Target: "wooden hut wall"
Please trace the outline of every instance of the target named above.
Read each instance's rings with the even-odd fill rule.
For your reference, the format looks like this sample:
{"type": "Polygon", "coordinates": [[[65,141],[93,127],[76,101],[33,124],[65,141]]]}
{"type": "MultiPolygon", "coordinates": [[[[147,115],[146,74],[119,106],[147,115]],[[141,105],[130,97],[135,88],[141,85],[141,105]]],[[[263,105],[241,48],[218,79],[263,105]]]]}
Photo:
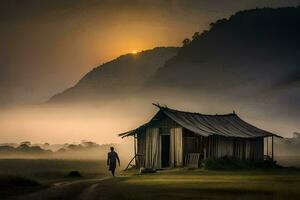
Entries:
{"type": "Polygon", "coordinates": [[[226,156],[231,157],[233,157],[233,138],[218,137],[214,137],[216,142],[215,143],[215,153],[214,157],[219,158],[226,156]]]}
{"type": "Polygon", "coordinates": [[[186,155],[190,153],[200,153],[200,160],[205,159],[206,147],[206,143],[207,137],[204,137],[200,135],[194,133],[188,130],[183,128],[183,158],[185,159],[186,155]]]}
{"type": "Polygon", "coordinates": [[[244,160],[259,160],[263,159],[263,138],[248,139],[238,138],[229,138],[217,136],[209,136],[207,139],[206,150],[207,148],[206,157],[209,158],[221,158],[226,156],[231,157],[233,157],[244,160]]]}
{"type": "Polygon", "coordinates": [[[159,128],[146,128],[146,141],[145,160],[145,167],[148,168],[152,168],[157,169],[161,168],[161,141],[159,133],[159,128]]]}
{"type": "Polygon", "coordinates": [[[162,128],[166,129],[177,128],[181,127],[181,126],[171,119],[164,114],[161,114],[159,115],[152,120],[151,123],[150,127],[162,128]]]}
{"type": "Polygon", "coordinates": [[[207,155],[206,158],[215,158],[216,147],[215,143],[216,143],[215,139],[216,140],[214,136],[210,136],[208,137],[207,138],[206,147],[207,151],[207,155]]]}
{"type": "Polygon", "coordinates": [[[146,150],[146,136],[144,128],[143,130],[140,130],[137,134],[137,154],[142,155],[144,156],[140,156],[136,158],[137,167],[139,168],[144,167],[145,167],[145,157],[144,157],[146,150]]]}
{"type": "Polygon", "coordinates": [[[249,140],[250,151],[249,152],[249,159],[252,160],[263,160],[264,152],[264,143],[263,138],[256,138],[258,139],[249,140]]]}
{"type": "MultiPolygon", "coordinates": [[[[152,155],[150,149],[152,149],[152,141],[151,137],[148,137],[148,141],[147,142],[146,136],[152,128],[157,128],[161,134],[163,132],[164,134],[169,133],[171,128],[179,128],[180,126],[175,122],[169,118],[164,114],[159,114],[154,118],[156,119],[152,120],[150,126],[147,128],[140,130],[136,133],[137,135],[137,153],[141,155],[144,155],[137,158],[137,163],[138,167],[146,167],[146,159],[147,161],[148,168],[150,166],[153,159],[151,156],[152,155]],[[149,150],[146,150],[146,145],[148,145],[147,148],[149,150]]],[[[155,165],[157,168],[160,164],[160,163],[156,163],[155,165]]],[[[161,149],[158,149],[159,153],[161,152],[161,149]]],[[[161,162],[157,160],[158,158],[157,156],[156,161],[161,162]]],[[[160,138],[159,140],[159,145],[160,143],[160,138]]]]}
{"type": "Polygon", "coordinates": [[[198,138],[196,134],[186,129],[183,129],[183,154],[185,155],[189,153],[198,153],[200,151],[198,138]]]}
{"type": "Polygon", "coordinates": [[[245,139],[235,138],[234,137],[234,142],[233,155],[235,158],[242,159],[246,159],[246,141],[245,139]]]}
{"type": "Polygon", "coordinates": [[[183,129],[183,157],[184,161],[183,165],[187,165],[191,164],[189,162],[190,158],[191,158],[189,154],[194,154],[192,155],[199,154],[199,158],[198,163],[199,165],[199,160],[204,160],[206,157],[205,152],[206,154],[206,137],[204,137],[200,135],[188,130],[184,128],[183,129]]]}
{"type": "Polygon", "coordinates": [[[263,159],[263,138],[255,138],[253,139],[235,139],[234,142],[235,142],[234,149],[234,156],[237,158],[245,160],[259,160],[263,159]]]}
{"type": "Polygon", "coordinates": [[[142,130],[137,133],[137,153],[144,155],[144,158],[138,158],[138,165],[141,167],[161,168],[161,139],[160,134],[170,134],[170,166],[183,166],[183,161],[187,153],[200,153],[200,159],[215,158],[220,158],[225,156],[234,157],[240,159],[258,160],[263,159],[263,146],[264,148],[263,138],[248,139],[238,138],[231,138],[214,135],[208,137],[204,137],[189,131],[178,124],[162,113],[156,116],[150,123],[148,127],[142,130]]]}
{"type": "MultiPolygon", "coordinates": [[[[182,152],[183,147],[182,132],[182,127],[163,113],[158,115],[154,118],[156,120],[152,120],[151,123],[150,127],[153,128],[158,128],[160,129],[160,133],[166,134],[170,133],[170,166],[182,166],[183,158],[183,150],[182,152]],[[174,145],[175,143],[175,147],[174,149],[174,145]]],[[[161,149],[158,151],[161,152],[161,149]]],[[[147,139],[146,142],[147,144],[147,139]]]]}
{"type": "Polygon", "coordinates": [[[176,167],[183,166],[183,139],[182,128],[180,127],[178,128],[171,128],[170,131],[170,165],[176,167]]]}

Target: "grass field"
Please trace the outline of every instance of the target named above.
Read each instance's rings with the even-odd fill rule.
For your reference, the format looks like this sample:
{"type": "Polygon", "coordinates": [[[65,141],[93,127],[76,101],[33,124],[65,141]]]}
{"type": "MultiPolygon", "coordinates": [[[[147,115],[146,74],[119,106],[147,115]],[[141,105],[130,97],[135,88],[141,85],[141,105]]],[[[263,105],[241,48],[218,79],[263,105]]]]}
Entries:
{"type": "Polygon", "coordinates": [[[95,178],[101,178],[109,175],[104,161],[94,160],[70,160],[26,159],[0,159],[0,198],[6,196],[36,191],[42,189],[49,187],[55,183],[59,182],[81,180],[95,178]],[[72,171],[79,171],[82,177],[78,178],[72,178],[68,177],[68,173],[72,171]],[[39,183],[32,186],[32,181],[39,183]],[[17,183],[23,181],[23,186],[17,183]]]}
{"type": "Polygon", "coordinates": [[[106,199],[158,199],[287,199],[300,199],[300,171],[296,170],[254,171],[213,171],[197,170],[193,171],[185,170],[173,170],[169,171],[165,171],[154,174],[129,176],[131,177],[116,180],[108,180],[108,184],[116,186],[118,192],[106,191],[107,197],[106,199]]]}
{"type": "Polygon", "coordinates": [[[83,178],[97,178],[107,176],[108,172],[104,161],[96,160],[71,160],[31,159],[2,159],[0,162],[0,175],[10,175],[26,177],[39,181],[43,183],[50,183],[65,180],[67,175],[71,171],[78,171],[82,174],[83,178]]]}
{"type": "Polygon", "coordinates": [[[26,193],[41,191],[42,198],[29,198],[32,199],[85,199],[99,199],[103,200],[108,199],[152,199],[156,200],[165,199],[240,199],[253,199],[257,200],[264,199],[283,199],[287,200],[292,199],[300,199],[300,171],[296,169],[251,170],[235,171],[218,171],[177,169],[160,171],[153,174],[145,174],[141,175],[135,170],[129,171],[116,178],[101,180],[99,179],[103,177],[109,176],[104,161],[40,160],[0,160],[0,186],[1,184],[1,177],[10,176],[25,177],[26,179],[22,181],[25,186],[1,186],[0,195],[0,199],[13,195],[18,195],[22,198],[26,193]],[[65,175],[74,170],[80,171],[83,176],[82,178],[69,178],[65,175]],[[75,183],[62,187],[53,187],[52,185],[58,182],[71,182],[75,183]],[[47,194],[51,194],[51,198],[47,198],[47,194]],[[31,182],[31,179],[40,183],[31,182]],[[29,184],[27,188],[25,184],[29,184]]]}

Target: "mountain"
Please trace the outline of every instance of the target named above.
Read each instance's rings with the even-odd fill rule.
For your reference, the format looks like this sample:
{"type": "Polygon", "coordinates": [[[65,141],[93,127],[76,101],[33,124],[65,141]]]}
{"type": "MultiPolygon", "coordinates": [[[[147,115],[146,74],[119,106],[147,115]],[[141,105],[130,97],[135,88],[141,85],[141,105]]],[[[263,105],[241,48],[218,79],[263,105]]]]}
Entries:
{"type": "Polygon", "coordinates": [[[300,7],[288,7],[284,8],[266,8],[247,10],[238,12],[227,19],[222,19],[210,24],[210,28],[200,34],[196,34],[190,42],[186,42],[182,48],[157,48],[136,54],[127,54],[94,69],[83,77],[74,87],[52,97],[49,102],[67,102],[91,100],[100,101],[100,100],[109,101],[131,96],[137,96],[148,102],[161,102],[180,107],[185,102],[202,105],[201,109],[206,109],[210,112],[216,110],[221,111],[228,108],[232,108],[254,114],[257,110],[261,114],[272,116],[285,116],[294,121],[299,120],[300,108],[300,25],[300,7]]]}
{"type": "Polygon", "coordinates": [[[121,56],[116,59],[95,68],[88,73],[73,87],[59,94],[54,95],[49,101],[51,103],[74,102],[105,100],[107,99],[120,98],[124,96],[127,96],[136,92],[144,85],[145,81],[155,73],[158,68],[162,67],[165,62],[176,54],[179,48],[171,47],[158,47],[153,49],[140,52],[136,54],[128,54],[121,56]]]}
{"type": "Polygon", "coordinates": [[[157,71],[147,82],[144,90],[153,92],[166,90],[170,91],[174,89],[178,91],[184,91],[189,94],[210,95],[232,99],[244,100],[253,104],[272,105],[278,105],[287,110],[293,112],[300,108],[300,26],[300,7],[293,8],[289,7],[286,8],[269,8],[255,9],[238,12],[227,19],[221,19],[211,24],[210,29],[204,32],[182,47],[176,56],[167,61],[165,65],[157,70],[157,71]]]}

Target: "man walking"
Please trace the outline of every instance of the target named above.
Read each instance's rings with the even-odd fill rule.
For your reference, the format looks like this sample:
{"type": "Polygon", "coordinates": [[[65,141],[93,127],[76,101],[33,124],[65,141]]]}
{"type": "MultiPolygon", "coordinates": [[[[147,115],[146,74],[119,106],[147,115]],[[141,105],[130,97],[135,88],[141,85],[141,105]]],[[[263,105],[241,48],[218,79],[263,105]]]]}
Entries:
{"type": "Polygon", "coordinates": [[[114,147],[110,147],[110,152],[108,153],[107,164],[109,166],[109,170],[110,170],[113,176],[115,176],[115,173],[116,163],[118,160],[118,164],[120,167],[120,160],[118,156],[117,152],[114,151],[114,147]]]}

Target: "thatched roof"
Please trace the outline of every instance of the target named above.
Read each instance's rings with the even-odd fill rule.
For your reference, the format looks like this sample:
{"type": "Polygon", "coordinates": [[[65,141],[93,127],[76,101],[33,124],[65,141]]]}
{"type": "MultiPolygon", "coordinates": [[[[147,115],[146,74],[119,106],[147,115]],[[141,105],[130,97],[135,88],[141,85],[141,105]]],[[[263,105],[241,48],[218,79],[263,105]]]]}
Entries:
{"type": "MultiPolygon", "coordinates": [[[[246,122],[240,118],[237,114],[233,113],[221,115],[209,115],[197,113],[187,112],[171,109],[167,107],[162,107],[158,105],[154,105],[160,109],[158,113],[161,112],[167,116],[181,126],[188,130],[205,137],[212,135],[217,135],[227,137],[252,138],[274,136],[281,137],[275,134],[258,128],[246,122]]],[[[152,118],[149,122],[141,126],[134,130],[124,133],[118,135],[124,137],[130,136],[151,125],[151,123],[154,118],[152,118]]]]}

